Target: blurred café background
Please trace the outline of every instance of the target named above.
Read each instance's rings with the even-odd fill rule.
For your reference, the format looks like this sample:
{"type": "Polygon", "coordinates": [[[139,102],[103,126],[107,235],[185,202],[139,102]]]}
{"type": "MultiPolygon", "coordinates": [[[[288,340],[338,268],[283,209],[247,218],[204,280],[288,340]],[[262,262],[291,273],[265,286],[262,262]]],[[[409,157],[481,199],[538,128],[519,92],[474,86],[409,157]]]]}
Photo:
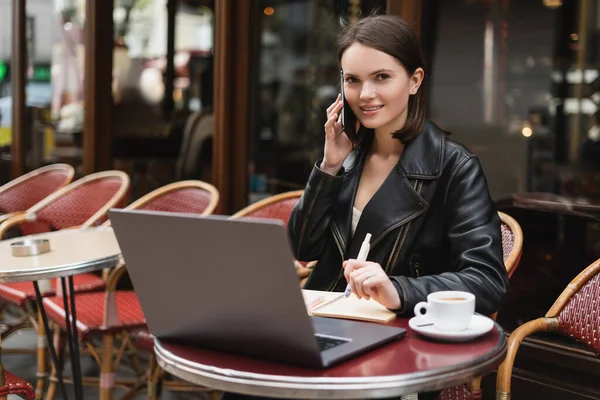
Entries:
{"type": "MultiPolygon", "coordinates": [[[[453,133],[451,137],[467,145],[482,161],[492,196],[500,209],[514,216],[524,230],[525,242],[522,263],[512,279],[509,295],[498,320],[508,332],[527,320],[543,315],[572,277],[600,255],[600,6],[597,0],[53,0],[5,0],[0,2],[0,184],[46,164],[62,162],[75,166],[77,177],[107,169],[125,170],[132,179],[131,201],[165,184],[184,179],[201,179],[218,187],[221,213],[229,214],[273,194],[302,188],[315,161],[322,153],[325,110],[339,90],[335,43],[340,17],[351,22],[371,13],[399,14],[415,26],[422,42],[430,78],[430,119],[453,133]]],[[[537,334],[528,339],[515,371],[514,386],[553,398],[600,398],[600,360],[571,340],[537,334]]]]}

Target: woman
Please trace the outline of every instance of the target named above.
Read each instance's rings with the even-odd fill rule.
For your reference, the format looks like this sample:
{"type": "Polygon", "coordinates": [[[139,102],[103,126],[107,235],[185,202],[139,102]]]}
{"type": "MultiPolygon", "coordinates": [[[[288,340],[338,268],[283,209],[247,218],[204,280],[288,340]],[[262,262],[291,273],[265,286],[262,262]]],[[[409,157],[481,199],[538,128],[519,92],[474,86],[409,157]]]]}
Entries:
{"type": "MultiPolygon", "coordinates": [[[[342,130],[339,117],[343,104],[340,97],[327,109],[324,158],[316,163],[310,176],[303,195],[292,214],[288,227],[296,258],[300,260],[319,260],[304,286],[308,289],[344,291],[347,283],[358,297],[371,298],[401,315],[410,315],[418,302],[424,301],[429,293],[442,290],[467,291],[476,294],[476,311],[489,315],[497,311],[506,292],[508,280],[503,261],[500,223],[496,208],[490,197],[484,175],[478,160],[468,149],[448,139],[440,129],[425,120],[427,87],[423,59],[414,33],[403,20],[392,16],[376,16],[363,19],[343,31],[339,43],[338,58],[343,74],[345,97],[360,125],[361,144],[354,145],[342,130]],[[355,260],[367,232],[372,234],[370,253],[366,262],[355,260]]],[[[419,399],[435,399],[438,393],[419,394],[419,399]]],[[[226,394],[224,400],[256,398],[226,394]]]]}
{"type": "Polygon", "coordinates": [[[348,283],[358,297],[371,298],[402,315],[410,315],[418,302],[425,301],[428,293],[444,290],[460,290],[476,294],[476,312],[488,315],[498,311],[507,289],[508,279],[503,262],[500,221],[478,159],[465,147],[448,139],[438,127],[425,120],[427,85],[423,59],[415,36],[408,24],[394,16],[367,17],[345,29],[340,39],[338,57],[343,73],[345,98],[361,126],[364,137],[356,149],[342,130],[339,117],[343,104],[340,97],[327,109],[324,158],[315,165],[302,196],[289,221],[289,232],[296,257],[300,260],[319,260],[304,286],[308,289],[343,291],[348,283]],[[370,254],[366,263],[355,259],[367,232],[372,234],[370,254]]]}

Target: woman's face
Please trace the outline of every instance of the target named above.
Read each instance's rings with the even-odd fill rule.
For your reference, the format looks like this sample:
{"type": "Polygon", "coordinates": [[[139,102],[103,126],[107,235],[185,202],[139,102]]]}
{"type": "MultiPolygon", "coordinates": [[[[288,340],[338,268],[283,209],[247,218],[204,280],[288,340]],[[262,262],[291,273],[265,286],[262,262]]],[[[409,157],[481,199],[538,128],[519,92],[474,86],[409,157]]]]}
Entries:
{"type": "Polygon", "coordinates": [[[355,115],[362,125],[368,128],[393,132],[402,128],[406,121],[408,101],[410,95],[416,94],[422,81],[424,72],[419,67],[411,77],[396,58],[386,53],[359,43],[354,43],[342,54],[341,63],[344,75],[344,92],[346,99],[355,115]]]}

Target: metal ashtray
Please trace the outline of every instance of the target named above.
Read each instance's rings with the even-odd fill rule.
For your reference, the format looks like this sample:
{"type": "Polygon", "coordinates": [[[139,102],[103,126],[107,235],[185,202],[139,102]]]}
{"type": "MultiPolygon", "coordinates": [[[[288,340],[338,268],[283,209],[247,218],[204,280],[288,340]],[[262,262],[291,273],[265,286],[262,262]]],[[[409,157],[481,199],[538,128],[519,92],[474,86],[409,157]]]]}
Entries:
{"type": "Polygon", "coordinates": [[[45,253],[50,251],[50,243],[48,239],[26,239],[21,241],[15,242],[11,244],[12,251],[12,255],[16,257],[33,256],[45,253]]]}

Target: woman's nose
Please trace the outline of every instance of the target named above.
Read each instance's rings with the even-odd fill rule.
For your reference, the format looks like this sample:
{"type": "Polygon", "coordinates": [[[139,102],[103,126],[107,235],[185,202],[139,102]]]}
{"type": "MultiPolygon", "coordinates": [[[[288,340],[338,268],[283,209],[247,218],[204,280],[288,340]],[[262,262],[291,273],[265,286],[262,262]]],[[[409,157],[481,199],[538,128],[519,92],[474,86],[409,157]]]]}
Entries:
{"type": "Polygon", "coordinates": [[[367,82],[363,84],[360,95],[361,100],[368,100],[374,98],[376,93],[375,89],[373,85],[367,82]]]}

